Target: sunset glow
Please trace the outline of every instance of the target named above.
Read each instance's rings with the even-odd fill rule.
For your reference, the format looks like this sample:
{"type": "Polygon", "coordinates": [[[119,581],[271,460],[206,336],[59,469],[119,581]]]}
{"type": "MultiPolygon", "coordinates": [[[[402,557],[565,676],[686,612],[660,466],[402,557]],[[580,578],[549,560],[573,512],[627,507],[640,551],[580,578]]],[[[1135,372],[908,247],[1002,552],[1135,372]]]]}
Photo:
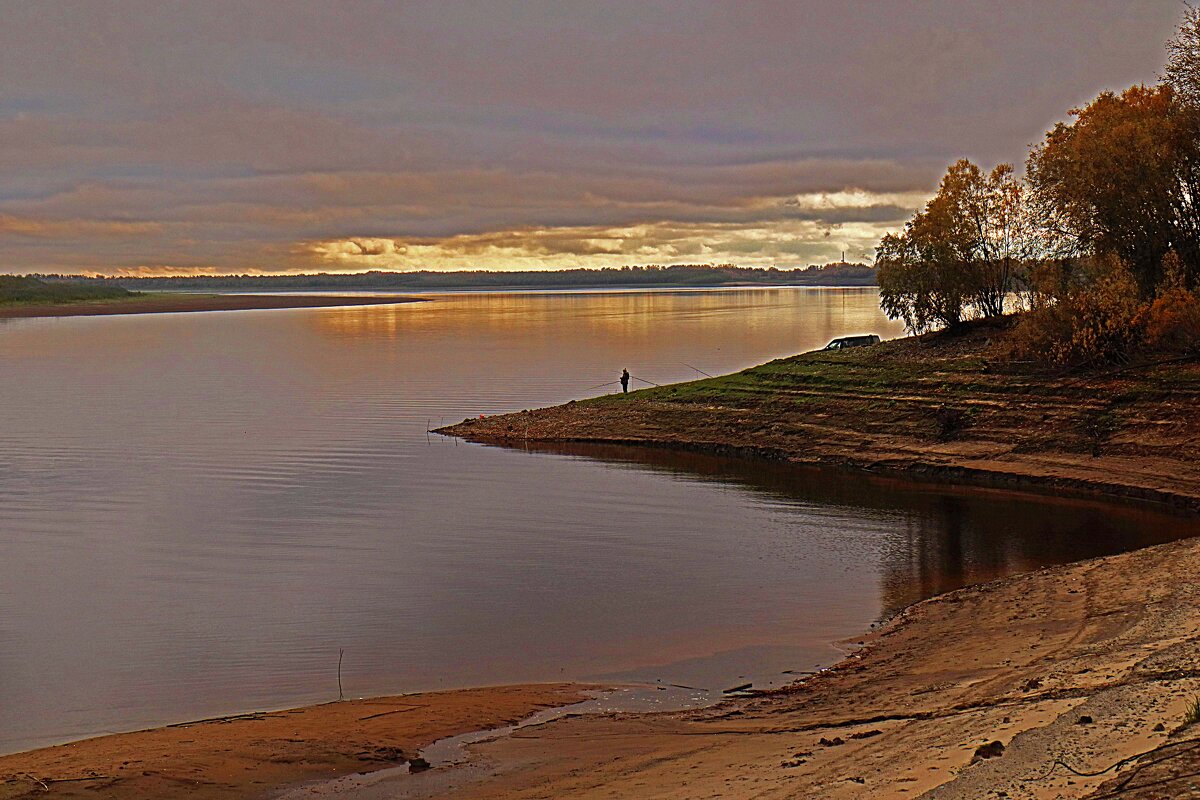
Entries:
{"type": "Polygon", "coordinates": [[[91,15],[57,4],[5,4],[0,45],[0,271],[108,274],[347,271],[371,269],[528,269],[706,261],[787,268],[841,259],[870,259],[881,232],[897,229],[929,197],[944,164],[966,154],[986,162],[1021,160],[1025,147],[1067,108],[1101,89],[1154,78],[1178,11],[1172,2],[922,3],[901,14],[847,13],[843,3],[663,3],[482,5],[433,3],[377,4],[207,3],[171,7],[133,0],[91,15]]]}

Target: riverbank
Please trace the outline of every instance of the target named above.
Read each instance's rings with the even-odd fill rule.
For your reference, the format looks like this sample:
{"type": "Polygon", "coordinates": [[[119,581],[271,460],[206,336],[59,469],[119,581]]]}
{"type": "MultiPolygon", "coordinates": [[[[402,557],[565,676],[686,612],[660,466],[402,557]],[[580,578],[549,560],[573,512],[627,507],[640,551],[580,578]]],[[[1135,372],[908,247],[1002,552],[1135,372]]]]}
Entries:
{"type": "Polygon", "coordinates": [[[511,445],[527,442],[584,442],[652,446],[744,455],[816,466],[846,468],[915,479],[1054,492],[1070,492],[1163,503],[1200,512],[1200,360],[1167,359],[1160,363],[1075,374],[1052,372],[1009,362],[1006,357],[1007,321],[972,326],[961,335],[903,339],[839,352],[820,351],[782,359],[727,376],[582,400],[544,409],[466,421],[437,431],[476,442],[511,445]]]}
{"type": "Polygon", "coordinates": [[[0,319],[13,318],[81,316],[218,311],[340,307],[421,302],[420,298],[388,296],[279,295],[191,294],[175,294],[161,293],[97,300],[85,300],[68,303],[28,303],[0,304],[0,319]]]}
{"type": "MultiPolygon", "coordinates": [[[[1158,787],[1121,797],[1189,796],[1200,729],[1183,725],[1187,705],[1200,691],[1199,542],[1192,540],[1041,571],[950,593],[912,607],[879,633],[850,643],[857,653],[837,667],[788,688],[700,712],[568,719],[522,730],[512,737],[476,747],[488,778],[437,795],[467,797],[916,797],[1086,797],[1115,777],[1158,787]],[[1168,744],[1140,763],[1086,778],[1069,771],[1091,773],[1168,744]]],[[[1087,377],[1026,375],[1007,370],[990,355],[1002,335],[978,328],[965,337],[787,359],[740,375],[471,423],[458,429],[493,430],[498,444],[579,439],[731,451],[777,459],[937,478],[1153,499],[1187,509],[1193,497],[1195,374],[1190,364],[1087,377]],[[1006,469],[982,470],[963,456],[985,451],[1006,469]]],[[[307,753],[283,775],[275,756],[257,749],[269,719],[245,720],[246,738],[223,738],[229,723],[210,723],[217,734],[176,742],[232,765],[240,781],[183,772],[220,796],[272,796],[273,788],[360,770],[344,749],[327,772],[320,727],[276,738],[288,758],[307,753]]],[[[25,792],[14,796],[164,797],[189,790],[177,771],[162,765],[137,796],[138,782],[115,782],[97,794],[76,783],[32,783],[28,763],[0,759],[0,791],[25,792]]],[[[416,783],[401,774],[369,796],[409,796],[416,783]]],[[[131,761],[147,752],[147,740],[126,740],[109,754],[131,761]]],[[[364,737],[357,730],[373,712],[347,718],[346,743],[357,747],[364,737]]],[[[98,761],[69,763],[101,775],[98,761]]],[[[427,711],[396,713],[415,725],[427,711]]],[[[39,759],[58,748],[20,756],[39,759]]]]}
{"type": "MultiPolygon", "coordinates": [[[[1200,797],[1200,725],[1185,724],[1188,706],[1200,692],[1200,541],[1188,540],[1028,574],[952,592],[912,606],[878,634],[849,642],[863,647],[836,667],[793,686],[699,712],[659,715],[572,718],[554,722],[475,748],[478,762],[492,765],[491,777],[436,796],[480,800],[504,798],[819,798],[823,800],[923,797],[931,800],[992,798],[1104,798],[1120,784],[1120,798],[1200,797]]],[[[409,797],[402,780],[377,797],[409,797]]]]}
{"type": "Polygon", "coordinates": [[[182,795],[201,798],[272,797],[285,787],[305,785],[306,796],[493,798],[694,797],[932,798],[1106,798],[1120,784],[1122,798],[1200,797],[1200,726],[1188,723],[1188,708],[1200,692],[1200,540],[1185,540],[1134,552],[1030,573],[949,593],[912,606],[877,633],[845,643],[856,652],[835,667],[789,687],[695,712],[562,718],[472,748],[479,769],[462,782],[418,782],[402,774],[358,793],[332,781],[340,775],[392,767],[440,737],[511,723],[535,710],[580,699],[583,687],[564,685],[471,690],[334,703],[307,709],[234,717],[102,738],[0,758],[0,798],[63,797],[153,798],[182,795]]]}
{"type": "MultiPolygon", "coordinates": [[[[569,720],[481,748],[481,757],[498,765],[496,778],[451,796],[479,798],[640,796],[659,797],[981,798],[1170,797],[1200,797],[1200,729],[1187,711],[1200,690],[1200,614],[1197,605],[1200,541],[1188,540],[962,589],[913,606],[836,668],[792,687],[702,713],[651,718],[569,720]]],[[[440,431],[479,442],[512,446],[573,441],[692,449],[939,481],[1162,503],[1192,514],[1200,509],[1200,364],[1186,359],[1071,375],[1042,371],[1006,360],[1006,325],[977,325],[961,335],[901,340],[870,348],[781,359],[734,375],[575,402],[548,409],[467,421],[440,431]]]]}
{"type": "Polygon", "coordinates": [[[439,739],[477,730],[512,724],[540,710],[584,700],[585,685],[549,684],[485,688],[352,700],[290,710],[241,714],[143,731],[106,736],[0,757],[0,799],[101,797],[137,800],[180,796],[208,800],[270,796],[284,788],[309,781],[395,767],[415,758],[420,749],[439,739]]]}

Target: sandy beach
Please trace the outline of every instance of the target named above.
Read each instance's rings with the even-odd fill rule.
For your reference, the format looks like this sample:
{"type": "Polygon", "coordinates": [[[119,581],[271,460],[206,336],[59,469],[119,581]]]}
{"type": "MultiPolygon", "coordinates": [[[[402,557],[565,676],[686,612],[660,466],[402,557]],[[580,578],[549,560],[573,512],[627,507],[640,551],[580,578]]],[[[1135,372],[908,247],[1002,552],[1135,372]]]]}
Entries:
{"type": "Polygon", "coordinates": [[[0,758],[0,798],[119,798],[133,800],[183,796],[205,800],[270,796],[286,787],[311,781],[403,765],[425,746],[443,737],[510,724],[545,708],[568,704],[584,699],[584,686],[548,684],[486,688],[352,700],[296,709],[241,714],[144,731],[100,737],[0,758]]]}
{"type": "Polygon", "coordinates": [[[1025,575],[951,593],[913,606],[880,633],[859,640],[864,647],[837,667],[790,688],[688,714],[566,719],[483,746],[478,757],[495,765],[497,777],[443,796],[481,798],[623,797],[886,798],[1107,798],[1112,780],[1121,782],[1121,798],[1195,797],[1200,757],[1200,729],[1183,725],[1186,707],[1200,691],[1200,611],[1197,607],[1200,542],[1187,541],[1025,575]],[[1152,754],[1120,771],[1105,769],[1146,751],[1152,754]]]}
{"type": "MultiPolygon", "coordinates": [[[[433,796],[475,798],[638,797],[984,798],[1175,798],[1197,796],[1200,767],[1200,730],[1184,723],[1187,708],[1200,691],[1200,541],[1188,540],[962,589],[915,605],[874,634],[845,643],[856,651],[839,665],[790,687],[696,712],[564,718],[473,748],[485,777],[433,796]]],[[[320,780],[397,765],[439,737],[507,724],[539,709],[580,700],[582,687],[555,685],[474,690],[334,703],[312,708],[236,717],[107,737],[0,758],[0,797],[269,797],[286,787],[316,782],[306,791],[316,797],[356,795],[322,790],[320,780]]],[[[370,796],[405,796],[407,775],[398,775],[370,796]]]]}
{"type": "Polygon", "coordinates": [[[294,295],[180,294],[167,294],[163,293],[100,301],[89,301],[65,304],[21,304],[0,306],[0,319],[11,318],[80,316],[134,314],[303,308],[313,308],[391,304],[413,302],[421,302],[419,298],[371,296],[294,295]]]}

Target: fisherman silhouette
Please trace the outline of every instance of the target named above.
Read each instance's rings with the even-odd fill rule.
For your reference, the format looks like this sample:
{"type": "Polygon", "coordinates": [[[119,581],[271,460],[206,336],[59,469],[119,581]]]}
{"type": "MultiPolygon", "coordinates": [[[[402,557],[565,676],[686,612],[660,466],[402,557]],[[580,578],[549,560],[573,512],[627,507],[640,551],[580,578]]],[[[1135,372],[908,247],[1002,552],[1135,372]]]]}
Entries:
{"type": "Polygon", "coordinates": [[[624,393],[628,393],[629,389],[630,374],[627,369],[623,369],[620,379],[621,386],[624,393]]]}

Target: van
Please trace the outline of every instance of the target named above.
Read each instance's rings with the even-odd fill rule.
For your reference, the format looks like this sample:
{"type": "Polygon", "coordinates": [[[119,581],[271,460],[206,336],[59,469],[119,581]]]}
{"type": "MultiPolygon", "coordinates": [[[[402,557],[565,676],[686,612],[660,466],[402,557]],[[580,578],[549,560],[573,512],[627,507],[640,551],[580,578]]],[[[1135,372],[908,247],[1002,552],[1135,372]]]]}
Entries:
{"type": "Polygon", "coordinates": [[[868,335],[861,335],[842,337],[832,340],[829,344],[825,346],[824,350],[837,350],[855,347],[863,347],[878,344],[881,340],[879,336],[874,334],[868,335]]]}

